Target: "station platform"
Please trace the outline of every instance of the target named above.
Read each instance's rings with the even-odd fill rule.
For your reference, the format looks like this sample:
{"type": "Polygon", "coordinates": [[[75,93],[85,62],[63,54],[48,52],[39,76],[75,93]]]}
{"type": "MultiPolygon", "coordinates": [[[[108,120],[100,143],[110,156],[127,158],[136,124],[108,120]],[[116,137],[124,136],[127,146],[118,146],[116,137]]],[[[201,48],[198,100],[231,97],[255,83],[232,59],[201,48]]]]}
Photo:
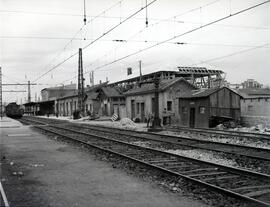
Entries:
{"type": "Polygon", "coordinates": [[[1,184],[4,188],[1,191],[1,206],[9,207],[70,207],[74,206],[85,207],[155,207],[201,207],[205,205],[195,200],[164,191],[155,187],[151,184],[129,175],[120,169],[114,168],[108,162],[98,160],[92,155],[86,151],[74,146],[56,140],[45,136],[32,129],[28,126],[23,126],[20,122],[7,118],[3,118],[0,122],[1,137],[0,144],[1,161],[0,166],[1,184]]]}

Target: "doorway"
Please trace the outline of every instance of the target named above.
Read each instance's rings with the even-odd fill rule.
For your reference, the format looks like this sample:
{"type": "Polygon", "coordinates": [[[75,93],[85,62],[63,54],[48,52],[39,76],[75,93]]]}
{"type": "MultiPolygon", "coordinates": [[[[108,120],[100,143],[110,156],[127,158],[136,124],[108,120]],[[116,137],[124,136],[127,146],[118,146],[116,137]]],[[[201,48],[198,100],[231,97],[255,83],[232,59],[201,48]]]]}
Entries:
{"type": "Polygon", "coordinates": [[[133,120],[135,116],[135,101],[133,100],[131,100],[131,119],[133,120]]]}
{"type": "Polygon", "coordinates": [[[193,128],[195,127],[195,108],[190,108],[190,127],[193,128]]]}
{"type": "Polygon", "coordinates": [[[141,122],[145,122],[145,108],[144,103],[141,103],[141,122]]]}

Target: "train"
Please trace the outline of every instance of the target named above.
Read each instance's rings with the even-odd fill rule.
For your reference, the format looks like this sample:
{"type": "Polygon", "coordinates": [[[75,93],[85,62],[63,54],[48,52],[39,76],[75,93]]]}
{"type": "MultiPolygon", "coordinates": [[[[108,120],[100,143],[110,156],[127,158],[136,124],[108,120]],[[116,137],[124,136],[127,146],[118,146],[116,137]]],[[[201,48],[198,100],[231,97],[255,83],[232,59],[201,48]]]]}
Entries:
{"type": "Polygon", "coordinates": [[[16,104],[16,102],[11,102],[13,103],[9,103],[5,108],[5,112],[7,117],[14,118],[21,118],[23,116],[24,112],[24,111],[21,107],[20,105],[16,104]]]}

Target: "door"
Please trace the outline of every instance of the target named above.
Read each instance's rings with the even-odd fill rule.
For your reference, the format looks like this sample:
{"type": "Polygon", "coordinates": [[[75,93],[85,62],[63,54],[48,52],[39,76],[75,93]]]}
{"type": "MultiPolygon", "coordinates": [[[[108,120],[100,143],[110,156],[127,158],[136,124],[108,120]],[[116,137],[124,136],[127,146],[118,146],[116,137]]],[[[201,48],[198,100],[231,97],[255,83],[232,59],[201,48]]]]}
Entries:
{"type": "Polygon", "coordinates": [[[131,117],[132,121],[135,116],[135,101],[133,100],[131,100],[131,117]]]}
{"type": "Polygon", "coordinates": [[[145,118],[145,108],[144,103],[141,103],[141,122],[144,122],[145,118]]]}
{"type": "Polygon", "coordinates": [[[190,127],[193,128],[195,127],[195,108],[190,108],[190,127]]]}
{"type": "Polygon", "coordinates": [[[107,104],[104,104],[104,109],[102,110],[104,110],[103,114],[106,116],[108,116],[108,111],[107,104]]]}
{"type": "Polygon", "coordinates": [[[113,113],[118,115],[119,117],[119,106],[116,104],[114,104],[113,107],[113,113]]]}

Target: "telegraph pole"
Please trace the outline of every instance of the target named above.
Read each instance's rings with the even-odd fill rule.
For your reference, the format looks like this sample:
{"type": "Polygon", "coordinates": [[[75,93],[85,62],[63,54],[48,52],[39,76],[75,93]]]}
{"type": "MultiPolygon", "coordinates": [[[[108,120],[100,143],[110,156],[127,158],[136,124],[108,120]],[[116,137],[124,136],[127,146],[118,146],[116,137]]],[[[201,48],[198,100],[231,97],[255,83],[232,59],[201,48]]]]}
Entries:
{"type": "Polygon", "coordinates": [[[84,89],[84,85],[83,68],[82,51],[81,47],[80,49],[79,47],[79,53],[78,70],[78,108],[82,114],[83,116],[84,114],[84,102],[85,96],[84,89]]]}
{"type": "Polygon", "coordinates": [[[157,76],[156,74],[154,79],[153,83],[154,81],[155,91],[155,104],[154,102],[155,106],[155,112],[154,117],[153,124],[152,128],[156,130],[157,130],[161,127],[161,123],[160,123],[161,121],[159,117],[159,88],[160,80],[157,76]]]}
{"type": "Polygon", "coordinates": [[[3,109],[2,94],[2,69],[0,66],[0,110],[1,116],[0,114],[2,120],[3,117],[3,109]]]}
{"type": "Polygon", "coordinates": [[[140,77],[140,83],[142,80],[142,69],[141,71],[142,67],[142,61],[140,59],[139,63],[140,77]]]}
{"type": "Polygon", "coordinates": [[[30,81],[28,81],[28,103],[32,102],[31,101],[31,94],[30,81]]]}

